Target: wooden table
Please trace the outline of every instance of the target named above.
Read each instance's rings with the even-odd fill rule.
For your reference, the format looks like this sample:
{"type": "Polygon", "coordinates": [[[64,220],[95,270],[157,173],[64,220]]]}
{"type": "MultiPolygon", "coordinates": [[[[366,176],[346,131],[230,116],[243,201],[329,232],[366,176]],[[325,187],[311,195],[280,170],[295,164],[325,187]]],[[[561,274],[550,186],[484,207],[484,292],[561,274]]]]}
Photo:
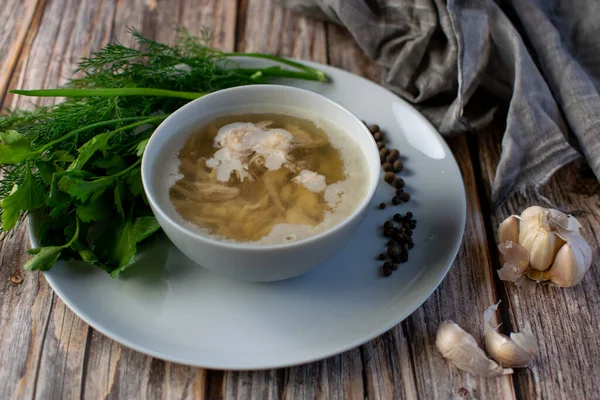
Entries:
{"type": "MultiPolygon", "coordinates": [[[[190,398],[365,398],[373,399],[428,398],[600,398],[600,313],[598,244],[600,232],[600,186],[589,169],[581,161],[562,170],[537,194],[515,195],[497,209],[490,203],[490,189],[499,155],[505,113],[499,113],[494,124],[477,135],[456,137],[448,140],[461,168],[467,192],[468,214],[465,236],[455,263],[444,281],[427,302],[397,327],[363,346],[319,362],[293,368],[252,372],[221,372],[183,366],[148,357],[109,340],[80,320],[58,299],[40,274],[21,271],[29,244],[25,228],[0,246],[0,399],[141,398],[159,399],[190,398]],[[545,197],[558,208],[576,215],[583,224],[586,238],[594,245],[595,262],[582,283],[573,289],[541,287],[531,295],[498,280],[495,271],[499,266],[495,235],[500,220],[532,204],[543,203],[545,197]],[[451,368],[434,347],[434,335],[441,320],[453,319],[481,341],[482,310],[499,300],[504,332],[517,330],[529,321],[539,340],[541,354],[535,368],[517,370],[515,375],[492,379],[477,378],[451,368]]],[[[114,39],[129,43],[127,27],[136,27],[144,34],[163,42],[173,39],[176,24],[182,24],[195,34],[205,25],[215,31],[215,46],[225,50],[270,52],[330,64],[379,81],[380,71],[358,49],[350,36],[339,27],[291,14],[270,0],[0,0],[0,93],[4,107],[24,107],[30,100],[7,95],[7,88],[55,87],[65,81],[78,59],[114,39]]]]}

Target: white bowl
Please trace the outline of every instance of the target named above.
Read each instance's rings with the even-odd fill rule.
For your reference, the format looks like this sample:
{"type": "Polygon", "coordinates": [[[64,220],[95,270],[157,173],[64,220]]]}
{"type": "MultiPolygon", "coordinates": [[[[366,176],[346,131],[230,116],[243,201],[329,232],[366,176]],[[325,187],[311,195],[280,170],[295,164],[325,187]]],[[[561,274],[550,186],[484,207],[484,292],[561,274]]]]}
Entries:
{"type": "Polygon", "coordinates": [[[331,258],[347,244],[364,216],[377,186],[380,174],[379,153],[371,134],[360,120],[340,105],[318,94],[305,90],[281,85],[254,85],[227,89],[210,94],[193,101],[176,111],[161,123],[149,141],[142,159],[142,180],[149,203],[162,228],[174,244],[187,256],[200,265],[216,273],[223,274],[236,279],[251,281],[269,281],[280,280],[300,275],[318,266],[331,258]],[[368,186],[360,203],[348,218],[324,232],[305,239],[283,244],[271,245],[246,244],[218,240],[204,235],[185,225],[171,203],[169,197],[168,171],[176,173],[176,158],[186,139],[200,126],[222,115],[251,112],[282,112],[302,118],[312,115],[335,127],[357,143],[366,161],[368,186]]]}

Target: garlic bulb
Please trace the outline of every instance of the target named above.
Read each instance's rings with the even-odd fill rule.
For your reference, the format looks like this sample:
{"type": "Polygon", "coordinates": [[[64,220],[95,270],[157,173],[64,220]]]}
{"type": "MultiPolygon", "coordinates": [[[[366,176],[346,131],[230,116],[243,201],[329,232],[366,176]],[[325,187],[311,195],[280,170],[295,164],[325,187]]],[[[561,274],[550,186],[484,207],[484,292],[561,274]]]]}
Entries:
{"type": "Polygon", "coordinates": [[[495,362],[487,357],[484,352],[478,345],[473,337],[454,322],[448,320],[441,323],[438,329],[436,340],[436,345],[441,354],[459,368],[475,375],[481,375],[487,377],[491,377],[513,373],[512,369],[505,369],[501,367],[495,362]]]}
{"type": "Polygon", "coordinates": [[[519,234],[518,243],[530,252],[530,266],[535,269],[541,271],[545,270],[551,265],[555,255],[564,242],[550,227],[550,214],[549,210],[538,206],[534,206],[528,208],[522,212],[519,225],[519,234]]]}
{"type": "Polygon", "coordinates": [[[498,272],[500,279],[514,282],[519,285],[524,285],[529,282],[526,277],[537,282],[548,282],[563,287],[570,287],[580,282],[592,263],[592,251],[590,246],[580,234],[581,225],[576,218],[554,209],[548,209],[537,206],[527,208],[520,216],[510,216],[499,226],[499,235],[500,243],[498,247],[502,258],[503,266],[498,272]],[[519,220],[517,233],[515,230],[517,218],[519,220]]]}
{"type": "Polygon", "coordinates": [[[491,324],[491,320],[495,312],[498,308],[498,303],[487,308],[484,313],[484,332],[485,346],[488,353],[498,364],[504,367],[525,367],[530,364],[534,357],[538,355],[539,349],[534,337],[530,332],[511,333],[509,337],[498,332],[491,324]]]}

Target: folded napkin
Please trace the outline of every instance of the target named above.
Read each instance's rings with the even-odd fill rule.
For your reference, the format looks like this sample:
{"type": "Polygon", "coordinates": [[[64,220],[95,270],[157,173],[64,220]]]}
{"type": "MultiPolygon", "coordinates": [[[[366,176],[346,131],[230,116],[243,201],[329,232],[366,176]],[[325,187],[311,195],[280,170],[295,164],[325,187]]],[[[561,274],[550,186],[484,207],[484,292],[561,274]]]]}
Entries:
{"type": "Polygon", "coordinates": [[[500,103],[508,103],[506,131],[502,141],[502,152],[493,185],[493,200],[497,205],[513,192],[545,183],[556,170],[583,154],[596,176],[600,178],[600,0],[506,0],[500,5],[490,0],[278,0],[286,7],[345,26],[366,54],[385,69],[383,85],[416,105],[438,128],[443,135],[451,135],[476,130],[491,122],[494,111],[500,103]]]}

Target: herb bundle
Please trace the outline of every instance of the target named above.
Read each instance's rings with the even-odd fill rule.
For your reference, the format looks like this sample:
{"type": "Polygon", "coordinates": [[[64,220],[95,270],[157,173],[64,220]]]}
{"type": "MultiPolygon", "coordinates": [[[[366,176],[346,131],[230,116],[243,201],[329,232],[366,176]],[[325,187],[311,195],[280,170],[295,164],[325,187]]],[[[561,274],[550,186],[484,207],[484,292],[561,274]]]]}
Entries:
{"type": "Polygon", "coordinates": [[[134,260],[138,244],[159,230],[159,226],[148,205],[142,187],[140,165],[145,146],[154,129],[171,113],[189,101],[215,91],[231,87],[268,82],[270,78],[283,77],[319,81],[327,81],[323,72],[283,58],[255,53],[223,53],[208,46],[209,36],[205,31],[200,37],[195,37],[180,29],[176,43],[169,45],[151,40],[132,30],[139,49],[127,47],[117,43],[109,45],[79,62],[76,77],[63,88],[39,90],[13,90],[12,93],[31,96],[67,97],[67,101],[48,107],[39,106],[27,111],[17,110],[0,118],[0,208],[1,234],[4,239],[31,212],[36,212],[41,222],[38,233],[41,247],[29,251],[35,255],[24,267],[30,270],[49,270],[58,259],[80,259],[105,270],[115,278],[134,260]],[[285,69],[278,66],[263,68],[241,68],[231,59],[232,55],[263,58],[284,64],[295,69],[285,69]]]}

